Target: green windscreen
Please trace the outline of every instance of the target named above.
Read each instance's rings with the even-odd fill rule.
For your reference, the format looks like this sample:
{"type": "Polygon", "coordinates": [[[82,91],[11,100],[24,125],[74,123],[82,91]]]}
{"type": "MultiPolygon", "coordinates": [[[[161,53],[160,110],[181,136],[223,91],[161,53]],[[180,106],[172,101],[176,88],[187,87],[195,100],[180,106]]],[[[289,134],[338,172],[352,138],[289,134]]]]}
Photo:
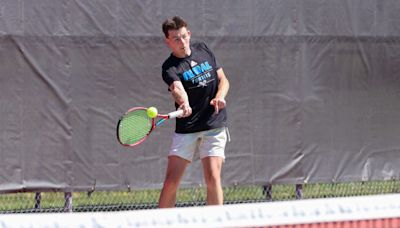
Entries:
{"type": "Polygon", "coordinates": [[[119,141],[123,144],[131,145],[136,143],[140,141],[148,135],[152,127],[152,119],[147,115],[146,110],[139,109],[129,112],[123,116],[119,123],[118,130],[118,135],[119,141]]]}

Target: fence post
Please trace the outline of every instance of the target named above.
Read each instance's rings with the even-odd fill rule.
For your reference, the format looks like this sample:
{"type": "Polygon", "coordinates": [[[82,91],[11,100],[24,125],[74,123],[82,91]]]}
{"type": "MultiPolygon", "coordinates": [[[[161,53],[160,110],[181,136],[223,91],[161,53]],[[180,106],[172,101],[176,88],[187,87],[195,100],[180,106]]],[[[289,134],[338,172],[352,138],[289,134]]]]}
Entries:
{"type": "Polygon", "coordinates": [[[36,192],[35,195],[35,203],[34,208],[35,210],[39,210],[41,207],[41,192],[36,192]]]}
{"type": "Polygon", "coordinates": [[[296,184],[295,195],[296,195],[296,199],[302,199],[303,197],[302,184],[296,184]]]}
{"type": "Polygon", "coordinates": [[[65,204],[64,205],[64,212],[72,212],[72,192],[65,192],[64,195],[65,204]]]}
{"type": "Polygon", "coordinates": [[[270,184],[267,184],[263,185],[263,195],[265,195],[267,201],[272,201],[272,185],[270,184]]]}

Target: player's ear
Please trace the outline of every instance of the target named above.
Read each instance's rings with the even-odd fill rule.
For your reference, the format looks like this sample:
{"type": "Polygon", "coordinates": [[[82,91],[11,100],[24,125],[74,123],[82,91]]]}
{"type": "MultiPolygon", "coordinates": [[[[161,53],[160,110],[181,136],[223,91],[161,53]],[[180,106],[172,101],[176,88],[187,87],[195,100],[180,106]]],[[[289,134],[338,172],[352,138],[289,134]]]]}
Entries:
{"type": "Polygon", "coordinates": [[[164,40],[165,43],[168,44],[169,38],[168,39],[169,34],[169,30],[167,34],[167,35],[164,40]]]}
{"type": "Polygon", "coordinates": [[[164,39],[165,44],[169,47],[170,45],[170,40],[167,38],[164,39]]]}

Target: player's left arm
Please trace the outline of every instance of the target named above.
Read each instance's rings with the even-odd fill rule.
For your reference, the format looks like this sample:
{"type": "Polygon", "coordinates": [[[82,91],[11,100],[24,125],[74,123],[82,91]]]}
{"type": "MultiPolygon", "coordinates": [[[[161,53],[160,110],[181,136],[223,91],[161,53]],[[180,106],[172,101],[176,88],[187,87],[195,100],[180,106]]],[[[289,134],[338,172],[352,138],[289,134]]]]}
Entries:
{"type": "Polygon", "coordinates": [[[215,113],[218,114],[220,110],[226,107],[226,102],[225,98],[228,92],[229,88],[229,82],[222,68],[219,68],[217,71],[217,75],[219,83],[218,86],[218,90],[216,96],[210,102],[210,104],[214,106],[215,110],[215,113]]]}

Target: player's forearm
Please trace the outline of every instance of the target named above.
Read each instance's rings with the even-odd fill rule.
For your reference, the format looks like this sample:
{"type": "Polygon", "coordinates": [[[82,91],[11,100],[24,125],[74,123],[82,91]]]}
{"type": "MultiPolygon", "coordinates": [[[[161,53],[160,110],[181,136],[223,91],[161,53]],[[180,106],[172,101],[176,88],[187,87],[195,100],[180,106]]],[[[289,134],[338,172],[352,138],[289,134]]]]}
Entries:
{"type": "Polygon", "coordinates": [[[189,104],[188,96],[181,82],[177,81],[176,81],[171,84],[170,88],[172,96],[177,104],[180,106],[183,104],[189,104]]]}
{"type": "Polygon", "coordinates": [[[172,83],[170,87],[171,93],[175,101],[178,105],[180,110],[183,110],[183,114],[179,117],[177,118],[187,117],[191,115],[192,114],[192,110],[190,106],[188,96],[181,82],[180,81],[176,81],[172,83]]]}
{"type": "Polygon", "coordinates": [[[229,82],[224,73],[222,69],[217,70],[219,81],[218,87],[218,91],[215,97],[217,98],[224,99],[226,97],[229,90],[229,82]]]}

